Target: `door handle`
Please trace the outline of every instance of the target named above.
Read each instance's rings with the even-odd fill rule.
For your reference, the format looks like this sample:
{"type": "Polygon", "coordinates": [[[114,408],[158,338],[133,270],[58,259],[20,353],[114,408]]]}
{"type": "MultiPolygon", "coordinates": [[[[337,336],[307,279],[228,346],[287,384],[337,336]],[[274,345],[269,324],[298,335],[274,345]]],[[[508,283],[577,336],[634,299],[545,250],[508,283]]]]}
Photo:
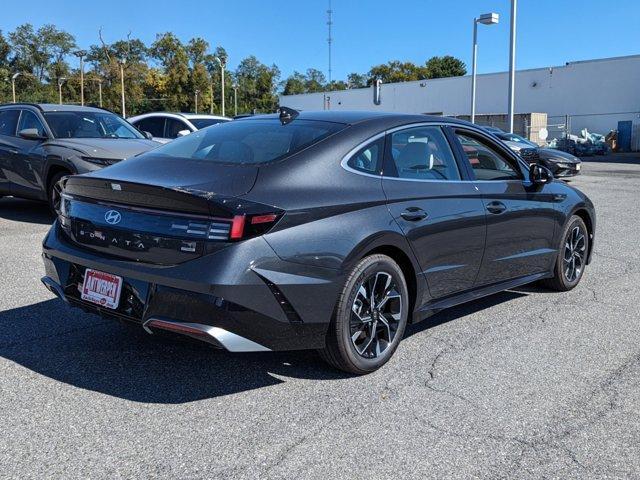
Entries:
{"type": "Polygon", "coordinates": [[[500,214],[506,211],[507,209],[506,205],[501,202],[497,201],[493,201],[486,205],[486,210],[493,214],[500,214]]]}
{"type": "Polygon", "coordinates": [[[405,220],[410,221],[418,221],[426,219],[428,216],[427,212],[422,209],[418,207],[409,207],[399,215],[405,220]]]}

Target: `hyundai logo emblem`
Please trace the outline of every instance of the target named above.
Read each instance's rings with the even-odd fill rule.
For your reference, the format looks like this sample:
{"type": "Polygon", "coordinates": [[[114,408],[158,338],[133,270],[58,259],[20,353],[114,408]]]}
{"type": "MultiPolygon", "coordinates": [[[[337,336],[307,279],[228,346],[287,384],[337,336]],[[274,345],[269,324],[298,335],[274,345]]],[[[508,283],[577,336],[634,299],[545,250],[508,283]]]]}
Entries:
{"type": "Polygon", "coordinates": [[[106,212],[104,217],[106,222],[111,225],[115,225],[119,223],[122,218],[121,213],[115,210],[110,210],[106,212]]]}

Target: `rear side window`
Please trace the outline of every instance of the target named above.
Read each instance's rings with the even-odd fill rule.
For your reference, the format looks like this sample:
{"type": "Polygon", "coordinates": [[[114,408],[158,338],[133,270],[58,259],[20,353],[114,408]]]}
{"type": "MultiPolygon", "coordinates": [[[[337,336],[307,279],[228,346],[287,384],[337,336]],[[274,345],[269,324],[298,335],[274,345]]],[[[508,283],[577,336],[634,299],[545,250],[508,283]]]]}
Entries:
{"type": "Polygon", "coordinates": [[[143,132],[148,132],[154,137],[162,138],[164,134],[164,127],[165,119],[162,117],[151,117],[140,120],[133,125],[139,130],[143,132]]]}
{"type": "Polygon", "coordinates": [[[397,178],[421,180],[461,180],[460,174],[453,153],[445,136],[440,127],[434,126],[426,126],[406,129],[391,134],[391,155],[396,171],[397,178]]]}
{"type": "Polygon", "coordinates": [[[19,110],[8,109],[0,110],[0,135],[15,136],[19,114],[19,110]]]}
{"type": "Polygon", "coordinates": [[[347,163],[348,166],[354,169],[365,173],[374,174],[380,171],[380,160],[385,140],[381,139],[364,147],[350,157],[347,163]]]}
{"type": "Polygon", "coordinates": [[[243,120],[223,123],[213,128],[198,131],[153,150],[154,154],[232,164],[255,164],[273,161],[291,155],[313,144],[346,127],[346,125],[331,122],[304,120],[295,120],[285,125],[276,119],[265,119],[263,120],[243,120]]]}
{"type": "Polygon", "coordinates": [[[186,131],[190,132],[191,130],[184,122],[171,118],[167,118],[166,121],[165,134],[165,138],[174,139],[178,137],[178,133],[182,131],[186,131]]]}

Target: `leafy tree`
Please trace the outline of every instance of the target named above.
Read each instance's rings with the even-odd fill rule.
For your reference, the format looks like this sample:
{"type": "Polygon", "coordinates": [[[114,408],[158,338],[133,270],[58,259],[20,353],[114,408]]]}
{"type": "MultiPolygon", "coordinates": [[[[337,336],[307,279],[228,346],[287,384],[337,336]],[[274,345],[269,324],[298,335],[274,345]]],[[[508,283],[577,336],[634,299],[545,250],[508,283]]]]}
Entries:
{"type": "Polygon", "coordinates": [[[356,73],[350,73],[347,77],[347,83],[349,86],[349,88],[362,88],[367,86],[367,77],[364,75],[356,73]]]}
{"type": "Polygon", "coordinates": [[[276,94],[276,90],[280,74],[279,70],[274,64],[270,67],[259,62],[255,56],[249,56],[241,61],[236,70],[235,77],[239,87],[238,94],[238,106],[239,112],[250,112],[255,109],[259,112],[272,112],[277,108],[278,100],[276,94]]]}
{"type": "Polygon", "coordinates": [[[467,73],[466,66],[461,60],[451,56],[444,56],[442,57],[434,56],[426,62],[426,66],[429,76],[428,78],[438,78],[458,76],[462,76],[467,73]]]}
{"type": "Polygon", "coordinates": [[[283,92],[284,95],[291,95],[307,93],[306,84],[307,79],[305,75],[295,70],[286,80],[282,82],[283,92]]]}
{"type": "Polygon", "coordinates": [[[319,70],[313,68],[309,68],[306,72],[305,88],[308,93],[321,92],[326,89],[326,79],[324,74],[319,70]]]}
{"type": "Polygon", "coordinates": [[[207,111],[211,106],[211,94],[210,96],[211,85],[209,75],[206,64],[208,57],[209,43],[201,38],[195,38],[190,40],[187,49],[190,65],[190,87],[193,94],[193,107],[189,109],[195,112],[195,92],[199,91],[198,100],[198,111],[207,111]]]}
{"type": "Polygon", "coordinates": [[[163,92],[166,99],[166,108],[170,110],[181,111],[189,110],[191,93],[189,62],[189,58],[186,47],[182,43],[173,33],[168,32],[166,33],[157,35],[155,42],[151,45],[150,51],[153,57],[162,65],[164,73],[166,77],[166,91],[163,92]]]}

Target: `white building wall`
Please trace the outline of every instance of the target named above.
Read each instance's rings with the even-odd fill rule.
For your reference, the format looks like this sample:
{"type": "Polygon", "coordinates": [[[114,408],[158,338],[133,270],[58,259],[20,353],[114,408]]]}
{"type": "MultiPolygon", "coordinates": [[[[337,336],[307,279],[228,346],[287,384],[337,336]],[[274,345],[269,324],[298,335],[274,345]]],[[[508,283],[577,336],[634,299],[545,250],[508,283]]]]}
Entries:
{"type": "MultiPolygon", "coordinates": [[[[593,132],[604,133],[616,128],[619,120],[640,120],[640,55],[632,56],[569,63],[565,66],[516,71],[515,113],[541,112],[549,115],[549,124],[560,121],[565,115],[571,115],[571,130],[575,135],[584,127],[593,132]]],[[[326,97],[331,110],[374,110],[413,113],[441,113],[445,115],[470,115],[471,76],[458,77],[388,84],[383,84],[381,88],[381,105],[374,105],[372,88],[299,95],[280,96],[280,105],[305,110],[321,110],[326,108],[326,97]]],[[[507,72],[478,75],[476,113],[481,114],[507,114],[508,76],[507,72]]]]}

